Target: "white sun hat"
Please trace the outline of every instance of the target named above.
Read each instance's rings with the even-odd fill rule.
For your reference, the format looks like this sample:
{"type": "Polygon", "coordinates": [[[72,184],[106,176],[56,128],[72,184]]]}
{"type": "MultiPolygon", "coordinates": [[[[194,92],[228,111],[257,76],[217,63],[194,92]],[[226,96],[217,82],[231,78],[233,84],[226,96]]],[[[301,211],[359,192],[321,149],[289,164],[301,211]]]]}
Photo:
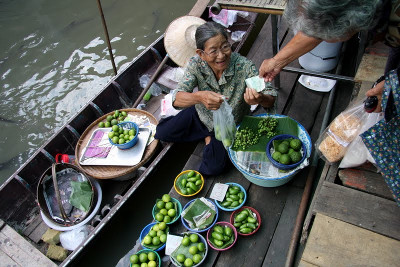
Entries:
{"type": "Polygon", "coordinates": [[[199,17],[193,16],[184,16],[176,19],[170,23],[166,30],[164,38],[164,44],[166,51],[171,59],[178,65],[181,67],[185,66],[191,57],[193,57],[196,53],[196,49],[195,34],[197,27],[207,22],[199,17]]]}

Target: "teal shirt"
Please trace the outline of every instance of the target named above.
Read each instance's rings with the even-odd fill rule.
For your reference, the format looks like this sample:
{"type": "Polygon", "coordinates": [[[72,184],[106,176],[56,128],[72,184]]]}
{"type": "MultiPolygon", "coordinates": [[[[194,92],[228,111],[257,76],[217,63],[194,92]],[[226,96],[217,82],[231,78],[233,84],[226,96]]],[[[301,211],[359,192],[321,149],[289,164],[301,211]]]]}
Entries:
{"type": "MultiPolygon", "coordinates": [[[[177,92],[182,91],[192,93],[196,87],[201,91],[212,91],[223,95],[228,98],[228,102],[232,108],[232,112],[235,119],[236,124],[240,123],[245,115],[250,114],[250,106],[244,101],[244,95],[246,88],[245,79],[255,76],[258,76],[258,72],[254,65],[251,61],[237,53],[232,53],[230,63],[228,67],[223,73],[218,82],[212,70],[207,63],[198,56],[192,57],[188,63],[183,77],[179,83],[177,89],[173,94],[172,100],[174,103],[177,92]]],[[[200,119],[211,132],[213,128],[213,116],[212,111],[207,109],[203,104],[196,104],[195,107],[200,119]]],[[[261,93],[277,96],[277,91],[269,83],[261,93]]],[[[276,109],[276,100],[274,106],[265,110],[269,113],[275,113],[276,109]]]]}

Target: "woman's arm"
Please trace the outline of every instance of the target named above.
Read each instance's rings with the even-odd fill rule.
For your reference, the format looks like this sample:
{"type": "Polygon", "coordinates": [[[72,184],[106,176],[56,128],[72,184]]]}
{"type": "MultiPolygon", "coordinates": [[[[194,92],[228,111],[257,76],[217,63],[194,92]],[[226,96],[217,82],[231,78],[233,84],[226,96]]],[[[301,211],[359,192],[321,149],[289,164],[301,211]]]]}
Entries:
{"type": "Polygon", "coordinates": [[[176,95],[175,102],[174,100],[173,106],[177,107],[184,108],[192,106],[196,104],[203,104],[207,109],[212,110],[217,110],[220,106],[223,101],[220,94],[210,91],[199,91],[191,93],[187,92],[179,91],[176,95]]]}
{"type": "Polygon", "coordinates": [[[322,40],[316,38],[310,37],[299,31],[288,43],[283,49],[282,49],[272,58],[264,60],[260,67],[259,72],[259,76],[263,78],[267,82],[271,82],[274,78],[282,69],[284,67],[294,60],[315,48],[322,40]]]}

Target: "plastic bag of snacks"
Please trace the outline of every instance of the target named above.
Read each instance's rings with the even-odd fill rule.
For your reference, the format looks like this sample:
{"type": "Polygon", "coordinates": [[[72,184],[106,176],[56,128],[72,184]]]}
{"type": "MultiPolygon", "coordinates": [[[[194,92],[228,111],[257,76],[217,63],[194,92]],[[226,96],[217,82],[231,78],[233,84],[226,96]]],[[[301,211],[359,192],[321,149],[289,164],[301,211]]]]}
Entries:
{"type": "Polygon", "coordinates": [[[322,158],[329,163],[337,162],[343,158],[350,144],[361,132],[362,127],[369,113],[365,112],[363,102],[357,102],[350,106],[336,117],[324,131],[318,139],[316,143],[317,151],[322,158]]]}
{"type": "MultiPolygon", "coordinates": [[[[375,164],[375,160],[372,157],[364,143],[360,135],[358,135],[351,143],[348,148],[338,168],[349,168],[359,166],[368,161],[375,164]]],[[[364,132],[374,125],[382,119],[383,119],[383,115],[380,113],[369,113],[367,114],[360,132],[360,134],[364,132]]]]}
{"type": "Polygon", "coordinates": [[[222,142],[225,148],[230,147],[233,143],[236,131],[236,126],[231,107],[223,96],[223,102],[218,110],[213,111],[213,120],[215,136],[216,139],[222,142]]]}

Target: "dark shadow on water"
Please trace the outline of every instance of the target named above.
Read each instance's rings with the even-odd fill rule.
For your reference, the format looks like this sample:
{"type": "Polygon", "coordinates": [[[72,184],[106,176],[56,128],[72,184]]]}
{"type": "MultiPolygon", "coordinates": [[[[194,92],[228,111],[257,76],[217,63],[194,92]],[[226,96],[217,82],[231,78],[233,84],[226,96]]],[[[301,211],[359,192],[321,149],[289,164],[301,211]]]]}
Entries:
{"type": "Polygon", "coordinates": [[[182,171],[183,167],[193,151],[197,143],[191,143],[189,144],[174,144],[172,152],[168,158],[160,163],[159,167],[154,173],[146,179],[110,221],[102,228],[100,233],[87,245],[84,251],[80,253],[79,257],[70,264],[70,266],[94,266],[98,267],[103,266],[115,266],[119,261],[123,257],[133,248],[139,236],[142,229],[153,220],[151,212],[156,199],[169,192],[173,186],[173,182],[177,174],[182,171]]]}

